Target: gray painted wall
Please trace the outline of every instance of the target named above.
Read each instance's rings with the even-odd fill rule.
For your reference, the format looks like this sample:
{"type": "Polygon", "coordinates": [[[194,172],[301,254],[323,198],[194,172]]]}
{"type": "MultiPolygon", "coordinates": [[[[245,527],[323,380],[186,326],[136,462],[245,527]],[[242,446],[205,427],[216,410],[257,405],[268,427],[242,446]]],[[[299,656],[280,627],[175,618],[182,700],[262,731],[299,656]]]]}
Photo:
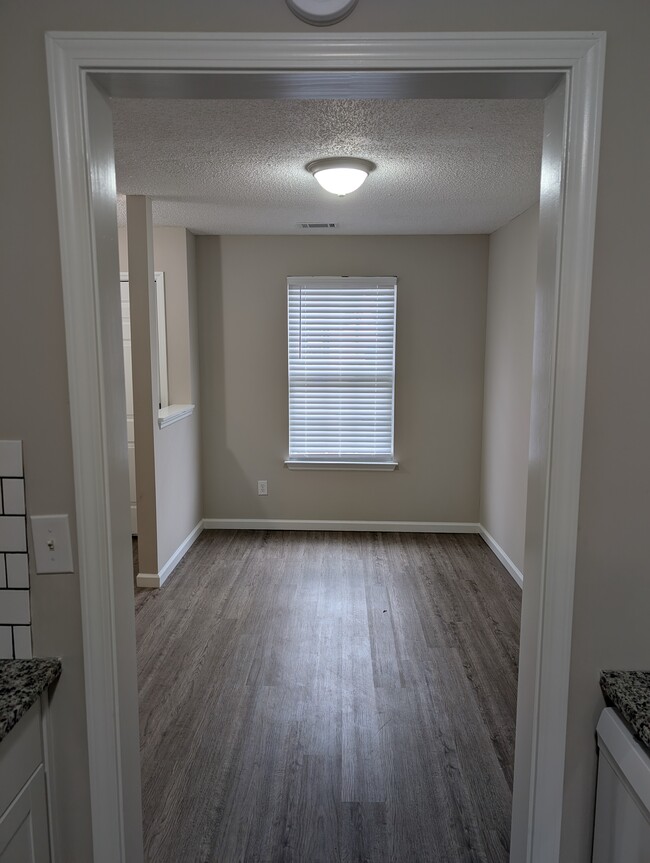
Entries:
{"type": "MultiPolygon", "coordinates": [[[[587,863],[590,853],[596,760],[593,731],[602,703],[598,685],[599,668],[649,667],[648,610],[650,603],[646,534],[650,510],[650,389],[647,382],[650,365],[648,266],[650,114],[635,108],[650,102],[650,5],[640,0],[552,0],[540,5],[512,0],[468,0],[461,4],[412,0],[361,0],[354,14],[333,31],[505,31],[608,30],[608,40],[590,338],[575,599],[562,850],[564,863],[587,863]]],[[[0,438],[22,439],[32,513],[75,512],[59,251],[44,43],[45,30],[272,31],[314,32],[290,14],[283,0],[223,0],[218,4],[202,0],[163,4],[150,0],[134,4],[128,0],[56,0],[29,4],[8,0],[0,9],[0,102],[11,123],[0,137],[3,202],[0,242],[5,295],[0,320],[0,390],[3,402],[0,438]]],[[[62,655],[64,667],[52,711],[61,859],[84,862],[90,859],[87,759],[84,751],[85,715],[78,573],[33,580],[34,645],[37,653],[62,655]]]]}
{"type": "Polygon", "coordinates": [[[419,237],[197,237],[200,302],[200,330],[203,427],[204,515],[209,518],[283,518],[477,522],[479,500],[488,237],[468,236],[419,237]],[[400,466],[395,472],[291,471],[283,465],[288,453],[287,345],[286,278],[291,275],[394,275],[398,278],[395,405],[395,453],[400,466]],[[257,497],[257,479],[268,480],[268,497],[257,497]]]}
{"type": "Polygon", "coordinates": [[[485,372],[480,522],[501,547],[521,573],[524,569],[524,550],[526,527],[526,502],[528,478],[528,454],[532,376],[539,207],[535,205],[490,236],[486,328],[485,372]]]}
{"type": "MultiPolygon", "coordinates": [[[[151,533],[155,537],[156,565],[148,570],[140,554],[142,572],[159,572],[202,518],[199,384],[196,265],[195,237],[183,227],[158,227],[153,229],[153,257],[155,270],[164,272],[169,392],[170,404],[196,404],[196,409],[192,415],[160,430],[155,421],[153,431],[155,443],[152,459],[155,472],[155,511],[156,529],[151,533]]],[[[128,251],[126,228],[119,228],[120,271],[128,271],[127,255],[128,251]]]]}

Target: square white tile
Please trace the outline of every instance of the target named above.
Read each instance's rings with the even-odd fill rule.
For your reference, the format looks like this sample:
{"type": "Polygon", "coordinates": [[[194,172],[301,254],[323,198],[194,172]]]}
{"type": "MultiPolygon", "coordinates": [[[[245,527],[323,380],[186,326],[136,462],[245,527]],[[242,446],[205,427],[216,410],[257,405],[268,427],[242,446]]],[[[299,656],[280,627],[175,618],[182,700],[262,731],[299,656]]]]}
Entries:
{"type": "Polygon", "coordinates": [[[23,477],[22,447],[22,441],[5,441],[3,439],[0,443],[0,476],[5,477],[23,477]]]}
{"type": "Polygon", "coordinates": [[[13,626],[14,655],[16,659],[32,659],[32,653],[31,626],[13,626]]]}
{"type": "Polygon", "coordinates": [[[18,625],[22,624],[26,625],[30,624],[30,595],[28,590],[6,589],[0,593],[0,624],[7,625],[13,624],[18,625]]]}
{"type": "Polygon", "coordinates": [[[26,545],[26,529],[25,518],[20,516],[6,516],[0,516],[0,551],[5,552],[24,552],[27,550],[26,545]]]}
{"type": "Polygon", "coordinates": [[[3,490],[4,515],[25,515],[25,502],[24,479],[19,479],[6,478],[2,480],[3,490]]]}
{"type": "Polygon", "coordinates": [[[28,554],[5,554],[6,578],[7,587],[12,588],[29,588],[28,554]]]}
{"type": "Polygon", "coordinates": [[[0,659],[10,659],[14,658],[13,651],[12,630],[11,626],[0,626],[0,659]]]}
{"type": "Polygon", "coordinates": [[[5,557],[4,553],[0,553],[0,588],[5,588],[7,585],[6,580],[5,557]]]}

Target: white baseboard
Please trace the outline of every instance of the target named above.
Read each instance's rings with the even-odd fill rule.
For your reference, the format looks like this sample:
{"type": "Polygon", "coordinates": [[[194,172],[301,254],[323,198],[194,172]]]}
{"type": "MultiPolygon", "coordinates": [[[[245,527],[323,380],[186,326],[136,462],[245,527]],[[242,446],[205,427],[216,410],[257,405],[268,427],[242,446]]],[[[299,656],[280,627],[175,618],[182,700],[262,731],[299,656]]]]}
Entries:
{"type": "Polygon", "coordinates": [[[176,550],[157,574],[139,573],[136,579],[136,585],[140,588],[150,588],[155,589],[161,587],[167,578],[204,528],[204,524],[201,520],[176,550]]]}
{"type": "Polygon", "coordinates": [[[206,518],[203,523],[205,529],[216,530],[221,529],[254,530],[320,531],[396,532],[453,533],[479,533],[479,525],[475,523],[459,522],[416,522],[394,521],[314,520],[296,519],[220,519],[206,518]]]}
{"type": "Polygon", "coordinates": [[[509,573],[521,588],[523,588],[523,575],[510,558],[489,532],[482,526],[482,525],[478,525],[478,532],[509,573]]]}

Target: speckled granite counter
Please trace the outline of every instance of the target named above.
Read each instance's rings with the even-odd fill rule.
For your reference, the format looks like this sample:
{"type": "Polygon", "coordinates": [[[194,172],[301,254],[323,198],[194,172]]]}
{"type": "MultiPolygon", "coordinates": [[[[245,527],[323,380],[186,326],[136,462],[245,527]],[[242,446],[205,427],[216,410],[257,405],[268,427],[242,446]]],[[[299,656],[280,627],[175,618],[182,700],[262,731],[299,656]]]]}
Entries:
{"type": "Polygon", "coordinates": [[[61,675],[61,660],[47,659],[7,660],[0,660],[0,741],[4,738],[20,719],[38,699],[43,691],[61,675]]]}
{"type": "Polygon", "coordinates": [[[650,671],[602,671],[600,678],[600,683],[602,691],[606,699],[629,725],[636,737],[650,750],[650,671]]]}

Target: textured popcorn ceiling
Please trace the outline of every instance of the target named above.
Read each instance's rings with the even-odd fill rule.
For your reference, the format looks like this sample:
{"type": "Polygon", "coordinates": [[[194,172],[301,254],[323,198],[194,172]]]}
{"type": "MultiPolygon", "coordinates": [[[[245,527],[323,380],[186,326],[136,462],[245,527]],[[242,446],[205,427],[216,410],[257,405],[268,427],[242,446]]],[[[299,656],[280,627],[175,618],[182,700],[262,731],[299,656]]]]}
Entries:
{"type": "MultiPolygon", "coordinates": [[[[154,224],[184,226],[198,234],[301,234],[300,222],[337,222],[338,228],[327,233],[385,234],[490,233],[533,204],[539,197],[543,107],[540,100],[287,100],[265,99],[179,100],[113,99],[117,185],[120,194],[146,194],[153,199],[154,224]],[[323,191],[304,167],[309,160],[334,155],[351,155],[373,160],[378,166],[360,190],[342,199],[323,191]]],[[[124,223],[125,199],[118,199],[118,215],[124,223]]]]}

